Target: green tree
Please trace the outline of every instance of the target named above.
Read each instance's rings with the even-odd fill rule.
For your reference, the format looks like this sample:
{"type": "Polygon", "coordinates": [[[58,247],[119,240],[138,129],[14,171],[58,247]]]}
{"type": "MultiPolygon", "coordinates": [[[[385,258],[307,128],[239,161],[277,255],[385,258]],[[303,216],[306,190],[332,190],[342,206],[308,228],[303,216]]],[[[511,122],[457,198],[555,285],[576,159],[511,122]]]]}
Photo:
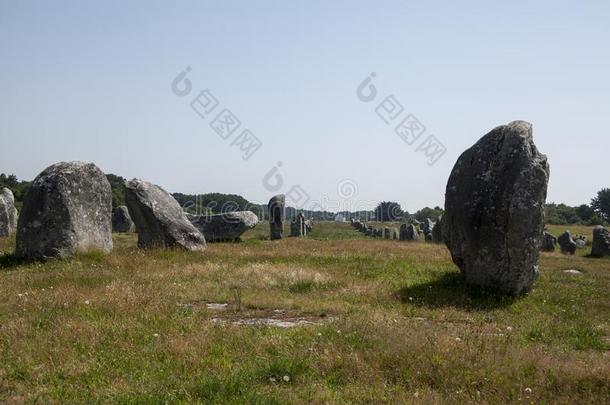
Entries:
{"type": "Polygon", "coordinates": [[[262,219],[263,208],[260,205],[251,203],[241,196],[233,194],[210,193],[197,195],[192,195],[180,193],[173,193],[172,195],[178,202],[182,206],[184,210],[191,213],[200,215],[209,213],[216,214],[238,211],[243,211],[247,210],[253,212],[262,219]]]}
{"type": "Polygon", "coordinates": [[[399,204],[395,202],[384,201],[384,202],[379,203],[375,210],[375,216],[377,220],[382,222],[391,221],[399,221],[403,218],[404,213],[399,204]]]}
{"type": "Polygon", "coordinates": [[[610,221],[610,188],[604,188],[598,192],[596,197],[592,199],[591,206],[593,210],[597,213],[606,221],[610,221]]]}
{"type": "Polygon", "coordinates": [[[23,198],[30,186],[31,182],[27,181],[19,181],[17,177],[13,174],[9,175],[2,173],[0,175],[0,188],[4,187],[8,188],[12,191],[15,198],[17,208],[20,209],[22,204],[23,198]]]}
{"type": "Polygon", "coordinates": [[[437,206],[437,207],[432,208],[426,207],[418,211],[414,214],[413,213],[413,217],[419,221],[424,221],[428,218],[434,220],[444,213],[443,209],[437,206]]]}
{"type": "Polygon", "coordinates": [[[579,217],[583,222],[588,223],[592,218],[595,213],[593,209],[593,208],[586,204],[583,204],[578,207],[576,207],[576,212],[579,217]]]}
{"type": "Polygon", "coordinates": [[[111,174],[107,174],[106,176],[111,186],[112,194],[112,204],[113,208],[115,208],[126,204],[125,199],[125,195],[126,185],[125,187],[126,180],[122,177],[117,175],[111,174]]]}

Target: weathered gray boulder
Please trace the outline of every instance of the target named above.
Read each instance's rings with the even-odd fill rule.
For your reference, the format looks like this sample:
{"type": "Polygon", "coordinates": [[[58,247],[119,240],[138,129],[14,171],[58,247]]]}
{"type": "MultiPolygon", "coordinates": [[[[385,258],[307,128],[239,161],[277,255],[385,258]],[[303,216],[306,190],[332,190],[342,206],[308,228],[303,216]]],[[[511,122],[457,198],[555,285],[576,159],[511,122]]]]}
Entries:
{"type": "Polygon", "coordinates": [[[581,235],[577,235],[577,236],[573,238],[574,241],[579,249],[585,248],[587,243],[587,239],[586,237],[581,235]]]}
{"type": "Polygon", "coordinates": [[[0,237],[6,237],[14,233],[17,229],[18,213],[16,208],[13,194],[11,190],[7,188],[3,188],[0,192],[0,237]]]}
{"type": "Polygon", "coordinates": [[[130,233],[135,232],[135,225],[132,220],[127,207],[125,206],[120,206],[113,209],[112,220],[112,226],[113,232],[118,233],[130,233]]]}
{"type": "Polygon", "coordinates": [[[595,257],[610,256],[610,232],[602,226],[596,226],[593,231],[593,236],[592,249],[591,256],[595,257]]]}
{"type": "Polygon", "coordinates": [[[306,233],[308,234],[312,231],[313,225],[313,220],[307,220],[305,221],[305,225],[306,233]]]}
{"type": "Polygon", "coordinates": [[[202,233],[205,238],[206,242],[228,242],[239,241],[242,234],[248,230],[254,228],[258,223],[258,217],[252,211],[237,211],[211,215],[198,215],[186,214],[187,219],[202,233]]]}
{"type": "Polygon", "coordinates": [[[305,219],[303,214],[299,212],[291,222],[291,237],[302,237],[306,236],[307,233],[305,223],[305,219]]]}
{"type": "Polygon", "coordinates": [[[138,247],[143,248],[172,248],[177,247],[192,251],[203,251],[206,246],[205,238],[197,228],[188,220],[179,204],[172,196],[159,186],[138,179],[134,179],[126,183],[126,200],[129,212],[136,226],[138,234],[138,247]]]}
{"type": "Polygon", "coordinates": [[[557,238],[545,231],[543,234],[541,245],[540,249],[541,251],[552,252],[555,250],[557,243],[557,238]]]}
{"type": "Polygon", "coordinates": [[[276,195],[269,200],[268,207],[269,213],[270,235],[271,240],[277,240],[283,238],[283,228],[285,212],[285,195],[276,195]]]}
{"type": "Polygon", "coordinates": [[[532,124],[522,121],[516,121],[494,129],[461,155],[453,168],[446,189],[445,214],[443,218],[444,236],[454,262],[460,269],[468,284],[493,288],[503,293],[517,296],[530,290],[538,271],[539,250],[544,226],[544,211],[549,173],[547,158],[538,151],[533,141],[532,124]]]}
{"type": "Polygon", "coordinates": [[[402,223],[400,227],[399,236],[399,240],[404,241],[415,241],[419,240],[419,234],[418,230],[415,225],[411,224],[406,224],[402,223]]]}
{"type": "Polygon", "coordinates": [[[79,252],[97,251],[110,252],[113,247],[111,231],[112,196],[110,184],[100,169],[92,163],[72,162],[62,162],[50,166],[36,177],[24,198],[22,211],[18,223],[16,256],[29,259],[65,258],[79,252]]]}
{"type": "Polygon", "coordinates": [[[570,231],[567,231],[560,235],[557,241],[560,247],[561,253],[573,255],[575,254],[577,248],[577,244],[573,239],[570,231]]]}
{"type": "Polygon", "coordinates": [[[433,228],[432,233],[432,241],[435,243],[441,243],[444,241],[443,236],[443,225],[442,216],[438,216],[436,223],[433,228]]]}

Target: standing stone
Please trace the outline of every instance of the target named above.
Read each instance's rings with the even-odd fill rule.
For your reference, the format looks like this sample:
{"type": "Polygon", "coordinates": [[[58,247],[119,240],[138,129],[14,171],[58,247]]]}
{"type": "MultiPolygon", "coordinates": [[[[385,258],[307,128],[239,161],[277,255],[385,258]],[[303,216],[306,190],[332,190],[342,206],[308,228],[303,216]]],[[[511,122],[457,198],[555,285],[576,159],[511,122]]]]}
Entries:
{"type": "Polygon", "coordinates": [[[575,254],[577,248],[577,244],[573,239],[570,231],[567,231],[560,235],[558,239],[558,243],[560,247],[561,253],[573,255],[575,254]]]}
{"type": "Polygon", "coordinates": [[[15,203],[13,194],[11,190],[7,188],[3,188],[0,192],[0,237],[6,237],[17,231],[18,213],[15,207],[15,203]]]}
{"type": "Polygon", "coordinates": [[[419,240],[419,233],[415,225],[411,224],[401,224],[399,234],[399,240],[404,241],[415,241],[419,240]]]}
{"type": "Polygon", "coordinates": [[[390,239],[394,240],[398,240],[399,238],[399,229],[395,227],[391,228],[390,229],[390,239]]]}
{"type": "Polygon", "coordinates": [[[422,228],[423,232],[427,239],[428,235],[431,235],[434,227],[435,226],[433,222],[430,218],[426,218],[426,219],[423,223],[422,228]]]}
{"type": "Polygon", "coordinates": [[[129,211],[138,231],[138,247],[143,248],[172,248],[176,247],[192,251],[203,251],[206,246],[205,238],[188,220],[179,204],[172,196],[159,186],[137,179],[133,179],[126,184],[126,200],[129,211]]]}
{"type": "Polygon", "coordinates": [[[554,251],[557,244],[557,238],[545,231],[543,235],[542,241],[540,249],[542,251],[548,252],[552,252],[554,251]]]}
{"type": "Polygon", "coordinates": [[[92,163],[72,162],[62,162],[50,166],[37,176],[24,197],[22,213],[19,218],[17,236],[16,254],[18,257],[37,260],[51,258],[65,258],[77,253],[92,251],[110,252],[113,248],[111,219],[112,211],[112,196],[110,184],[100,169],[92,163]]]}
{"type": "Polygon", "coordinates": [[[443,225],[442,216],[438,216],[435,226],[433,227],[432,234],[432,241],[435,243],[442,243],[443,241],[443,225]]]}
{"type": "Polygon", "coordinates": [[[595,257],[610,256],[610,232],[602,226],[596,226],[593,231],[593,236],[592,249],[591,256],[595,257]]]}
{"type": "Polygon", "coordinates": [[[203,235],[207,242],[232,242],[239,241],[242,234],[248,230],[254,228],[258,222],[258,218],[255,213],[248,211],[236,211],[234,212],[229,212],[213,215],[199,215],[185,214],[187,218],[203,235]]]}
{"type": "Polygon", "coordinates": [[[468,284],[494,288],[504,293],[516,296],[529,291],[538,273],[538,260],[544,224],[544,211],[549,173],[547,158],[538,151],[533,141],[532,124],[522,121],[516,121],[496,128],[482,138],[460,156],[451,173],[446,190],[445,214],[443,218],[444,236],[454,262],[460,269],[468,284]]]}
{"type": "Polygon", "coordinates": [[[271,240],[277,240],[283,238],[283,226],[285,211],[285,195],[276,195],[270,199],[268,205],[269,213],[270,235],[271,240]]]}
{"type": "Polygon", "coordinates": [[[135,225],[132,220],[127,207],[125,206],[119,206],[113,210],[112,219],[112,226],[113,232],[120,233],[130,233],[135,232],[135,225]]]}
{"type": "Polygon", "coordinates": [[[306,236],[307,233],[305,223],[305,219],[303,213],[298,213],[295,217],[291,222],[291,237],[302,237],[306,236]]]}
{"type": "Polygon", "coordinates": [[[390,239],[391,237],[390,233],[390,229],[388,227],[384,227],[383,230],[383,238],[386,239],[390,239]]]}

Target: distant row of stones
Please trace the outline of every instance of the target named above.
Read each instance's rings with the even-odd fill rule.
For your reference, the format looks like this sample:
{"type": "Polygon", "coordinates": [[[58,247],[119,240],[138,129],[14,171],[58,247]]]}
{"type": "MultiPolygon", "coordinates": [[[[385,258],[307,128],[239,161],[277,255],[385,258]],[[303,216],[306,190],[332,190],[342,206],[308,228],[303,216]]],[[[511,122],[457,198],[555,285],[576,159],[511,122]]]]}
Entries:
{"type": "Polygon", "coordinates": [[[390,239],[404,241],[412,241],[423,240],[438,243],[442,243],[442,217],[438,217],[436,223],[430,219],[426,219],[423,223],[413,219],[408,223],[401,224],[399,228],[393,227],[374,228],[366,223],[353,219],[350,220],[352,226],[358,231],[368,236],[386,239],[390,239]]]}
{"type": "Polygon", "coordinates": [[[544,231],[540,251],[554,252],[558,244],[561,252],[562,253],[570,255],[574,255],[577,249],[585,248],[587,244],[587,238],[581,235],[573,236],[570,231],[566,231],[557,238],[546,231],[544,231]]]}

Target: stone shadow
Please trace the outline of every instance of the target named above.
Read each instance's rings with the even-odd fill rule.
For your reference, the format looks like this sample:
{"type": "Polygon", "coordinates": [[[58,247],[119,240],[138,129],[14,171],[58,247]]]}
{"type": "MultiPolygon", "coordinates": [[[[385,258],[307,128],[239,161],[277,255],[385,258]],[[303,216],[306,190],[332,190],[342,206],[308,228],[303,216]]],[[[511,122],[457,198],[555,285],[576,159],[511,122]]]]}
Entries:
{"type": "Polygon", "coordinates": [[[31,260],[20,258],[13,254],[0,254],[0,270],[12,270],[18,267],[32,262],[31,260]]]}
{"type": "Polygon", "coordinates": [[[515,298],[501,294],[492,289],[471,286],[466,284],[463,277],[459,272],[453,273],[446,273],[434,280],[423,283],[401,288],[397,293],[400,300],[404,303],[408,303],[414,305],[433,309],[449,307],[453,307],[471,311],[486,311],[509,306],[515,302],[515,298]]]}

